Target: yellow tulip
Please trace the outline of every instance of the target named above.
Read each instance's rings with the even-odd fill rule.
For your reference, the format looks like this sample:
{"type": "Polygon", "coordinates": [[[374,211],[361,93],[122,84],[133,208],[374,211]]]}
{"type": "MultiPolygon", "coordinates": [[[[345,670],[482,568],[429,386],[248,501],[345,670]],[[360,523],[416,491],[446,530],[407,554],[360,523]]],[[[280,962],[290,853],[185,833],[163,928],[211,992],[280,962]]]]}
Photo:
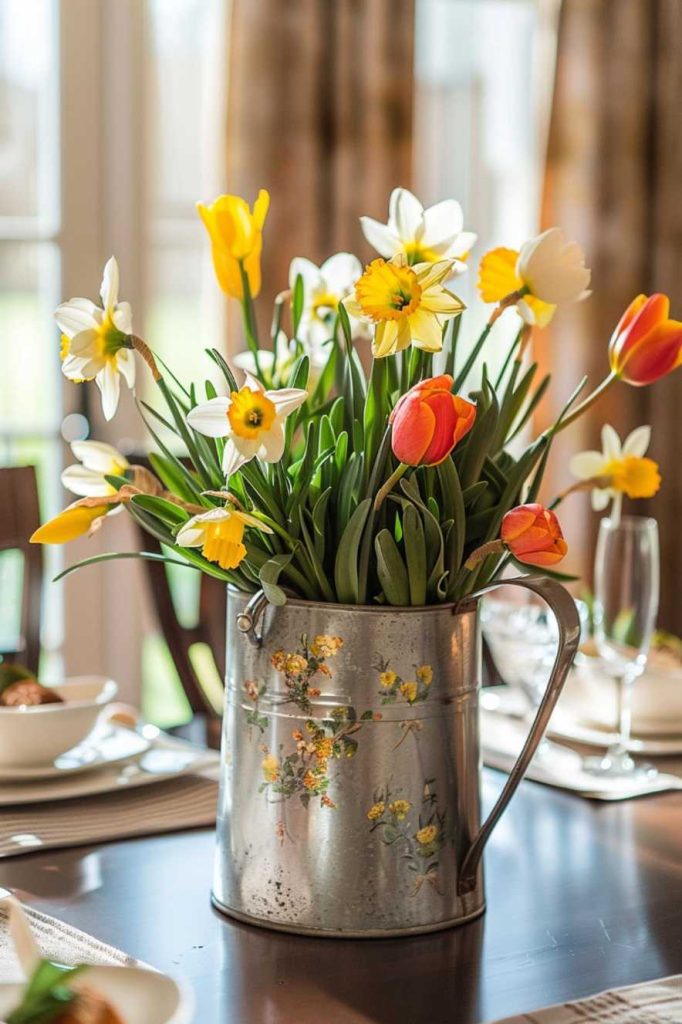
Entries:
{"type": "Polygon", "coordinates": [[[77,504],[68,507],[56,516],[38,528],[30,538],[30,543],[51,544],[64,544],[87,534],[96,520],[110,511],[110,505],[100,505],[93,507],[77,504]]]}
{"type": "Polygon", "coordinates": [[[270,200],[268,191],[261,189],[251,211],[247,202],[239,196],[229,195],[220,196],[208,206],[198,202],[197,209],[211,239],[214,267],[219,286],[228,295],[243,301],[244,293],[240,268],[241,263],[248,279],[250,292],[254,298],[259,292],[261,287],[260,259],[262,247],[262,231],[270,200]]]}

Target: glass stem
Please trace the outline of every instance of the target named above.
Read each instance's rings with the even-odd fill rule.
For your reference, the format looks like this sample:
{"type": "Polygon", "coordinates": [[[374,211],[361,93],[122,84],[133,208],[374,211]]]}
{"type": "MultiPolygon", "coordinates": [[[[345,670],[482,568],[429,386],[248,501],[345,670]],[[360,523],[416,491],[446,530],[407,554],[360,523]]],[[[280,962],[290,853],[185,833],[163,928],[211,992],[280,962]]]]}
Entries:
{"type": "Polygon", "coordinates": [[[632,695],[634,679],[631,673],[625,672],[618,678],[618,709],[619,723],[618,727],[619,735],[615,748],[621,753],[627,753],[631,737],[632,719],[632,695]]]}

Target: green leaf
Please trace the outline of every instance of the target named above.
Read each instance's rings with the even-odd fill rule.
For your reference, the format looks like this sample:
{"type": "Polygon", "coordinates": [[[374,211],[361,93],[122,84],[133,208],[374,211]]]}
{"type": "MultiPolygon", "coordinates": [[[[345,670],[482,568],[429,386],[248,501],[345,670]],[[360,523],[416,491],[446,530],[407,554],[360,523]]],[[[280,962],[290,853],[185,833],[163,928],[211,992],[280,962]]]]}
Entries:
{"type": "Polygon", "coordinates": [[[298,274],[295,280],[292,298],[292,320],[294,337],[298,337],[298,331],[304,307],[305,296],[304,295],[304,284],[302,275],[298,274]]]}
{"type": "Polygon", "coordinates": [[[457,375],[453,387],[453,392],[456,393],[461,389],[484,346],[490,332],[492,326],[489,322],[484,328],[476,343],[474,345],[464,365],[457,375]]]}
{"type": "Polygon", "coordinates": [[[288,566],[293,557],[293,552],[275,555],[262,566],[259,573],[259,577],[265,596],[271,604],[279,606],[286,604],[286,594],[277,584],[282,571],[288,566]]]}
{"type": "Polygon", "coordinates": [[[196,487],[190,488],[187,484],[185,476],[177,467],[172,460],[152,452],[149,456],[150,463],[154,472],[168,490],[187,502],[194,502],[197,491],[196,487]]]}
{"type": "Polygon", "coordinates": [[[229,366],[220,352],[215,349],[206,349],[207,354],[219,368],[224,376],[230,392],[239,390],[236,380],[229,366]]]}
{"type": "Polygon", "coordinates": [[[371,499],[367,498],[360,502],[350,518],[341,536],[335,561],[334,575],[337,599],[341,603],[354,604],[358,602],[358,550],[363,530],[371,505],[371,499]]]}
{"type": "Polygon", "coordinates": [[[448,458],[436,468],[441,488],[442,500],[446,501],[445,495],[448,495],[448,503],[445,508],[445,512],[452,521],[451,559],[449,566],[451,573],[456,573],[461,564],[463,554],[466,523],[466,514],[463,494],[457,471],[451,458],[448,458]]]}
{"type": "Polygon", "coordinates": [[[534,578],[541,578],[546,577],[564,583],[576,582],[581,577],[554,570],[544,566],[540,567],[535,567],[520,561],[512,556],[510,560],[514,566],[518,569],[525,575],[534,578]]]}
{"type": "Polygon", "coordinates": [[[190,514],[184,509],[163,498],[155,496],[141,494],[133,496],[131,500],[132,504],[150,513],[171,529],[188,521],[190,514]]]}
{"type": "Polygon", "coordinates": [[[422,605],[426,603],[426,568],[427,556],[424,529],[421,518],[413,505],[405,500],[402,520],[405,555],[409,584],[410,604],[415,605],[422,605]]]}
{"type": "Polygon", "coordinates": [[[200,567],[178,559],[173,559],[159,553],[134,551],[136,552],[120,552],[105,553],[90,557],[73,564],[62,571],[53,578],[53,582],[56,582],[78,569],[86,567],[93,564],[121,559],[140,559],[161,562],[187,568],[195,569],[200,567]]]}
{"type": "Polygon", "coordinates": [[[382,529],[375,538],[375,550],[377,562],[377,574],[385,597],[388,604],[396,606],[406,606],[410,604],[410,594],[408,572],[393,537],[387,529],[382,529]]]}

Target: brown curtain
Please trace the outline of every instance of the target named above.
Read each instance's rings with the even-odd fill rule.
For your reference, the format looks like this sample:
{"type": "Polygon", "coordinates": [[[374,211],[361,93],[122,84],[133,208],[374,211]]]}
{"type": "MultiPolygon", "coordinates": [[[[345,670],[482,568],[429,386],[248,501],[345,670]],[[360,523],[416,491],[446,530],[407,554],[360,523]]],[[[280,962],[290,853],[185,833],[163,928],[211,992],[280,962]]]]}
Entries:
{"type": "Polygon", "coordinates": [[[390,190],[397,185],[410,186],[413,90],[414,0],[233,0],[229,69],[227,183],[229,190],[253,199],[261,186],[271,192],[271,207],[266,226],[263,262],[263,296],[259,304],[265,329],[271,300],[286,285],[290,260],[297,254],[319,263],[336,251],[349,250],[363,259],[372,256],[359,230],[358,217],[363,213],[385,220],[390,190]]]}
{"type": "MultiPolygon", "coordinates": [[[[557,388],[542,413],[544,427],[584,372],[594,384],[608,371],[607,344],[611,331],[630,300],[639,292],[663,291],[671,297],[673,317],[682,317],[682,0],[563,0],[559,25],[558,54],[543,208],[543,226],[558,224],[584,245],[593,274],[593,298],[560,314],[539,344],[542,359],[553,372],[557,388]]],[[[617,383],[599,405],[559,439],[553,460],[554,476],[546,482],[549,494],[571,483],[566,464],[571,452],[598,446],[602,422],[611,422],[622,435],[641,423],[651,423],[654,430],[650,454],[660,463],[664,486],[654,500],[630,510],[652,514],[660,521],[662,550],[662,599],[660,625],[682,634],[682,601],[677,600],[682,574],[682,473],[680,469],[682,389],[682,370],[651,388],[638,389],[617,383]]],[[[573,496],[562,514],[574,553],[573,568],[589,577],[598,516],[590,511],[584,497],[573,496]]]]}

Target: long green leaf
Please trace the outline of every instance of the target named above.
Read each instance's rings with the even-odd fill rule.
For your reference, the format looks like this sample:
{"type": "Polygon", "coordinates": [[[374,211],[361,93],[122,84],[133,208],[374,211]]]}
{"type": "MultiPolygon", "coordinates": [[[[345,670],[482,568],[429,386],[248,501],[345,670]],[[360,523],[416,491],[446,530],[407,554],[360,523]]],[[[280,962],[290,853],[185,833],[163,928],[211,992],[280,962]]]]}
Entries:
{"type": "Polygon", "coordinates": [[[337,600],[342,603],[354,604],[358,603],[358,558],[360,541],[365,523],[371,506],[371,499],[367,498],[360,502],[350,518],[341,536],[335,561],[334,577],[336,590],[337,600]]]}

